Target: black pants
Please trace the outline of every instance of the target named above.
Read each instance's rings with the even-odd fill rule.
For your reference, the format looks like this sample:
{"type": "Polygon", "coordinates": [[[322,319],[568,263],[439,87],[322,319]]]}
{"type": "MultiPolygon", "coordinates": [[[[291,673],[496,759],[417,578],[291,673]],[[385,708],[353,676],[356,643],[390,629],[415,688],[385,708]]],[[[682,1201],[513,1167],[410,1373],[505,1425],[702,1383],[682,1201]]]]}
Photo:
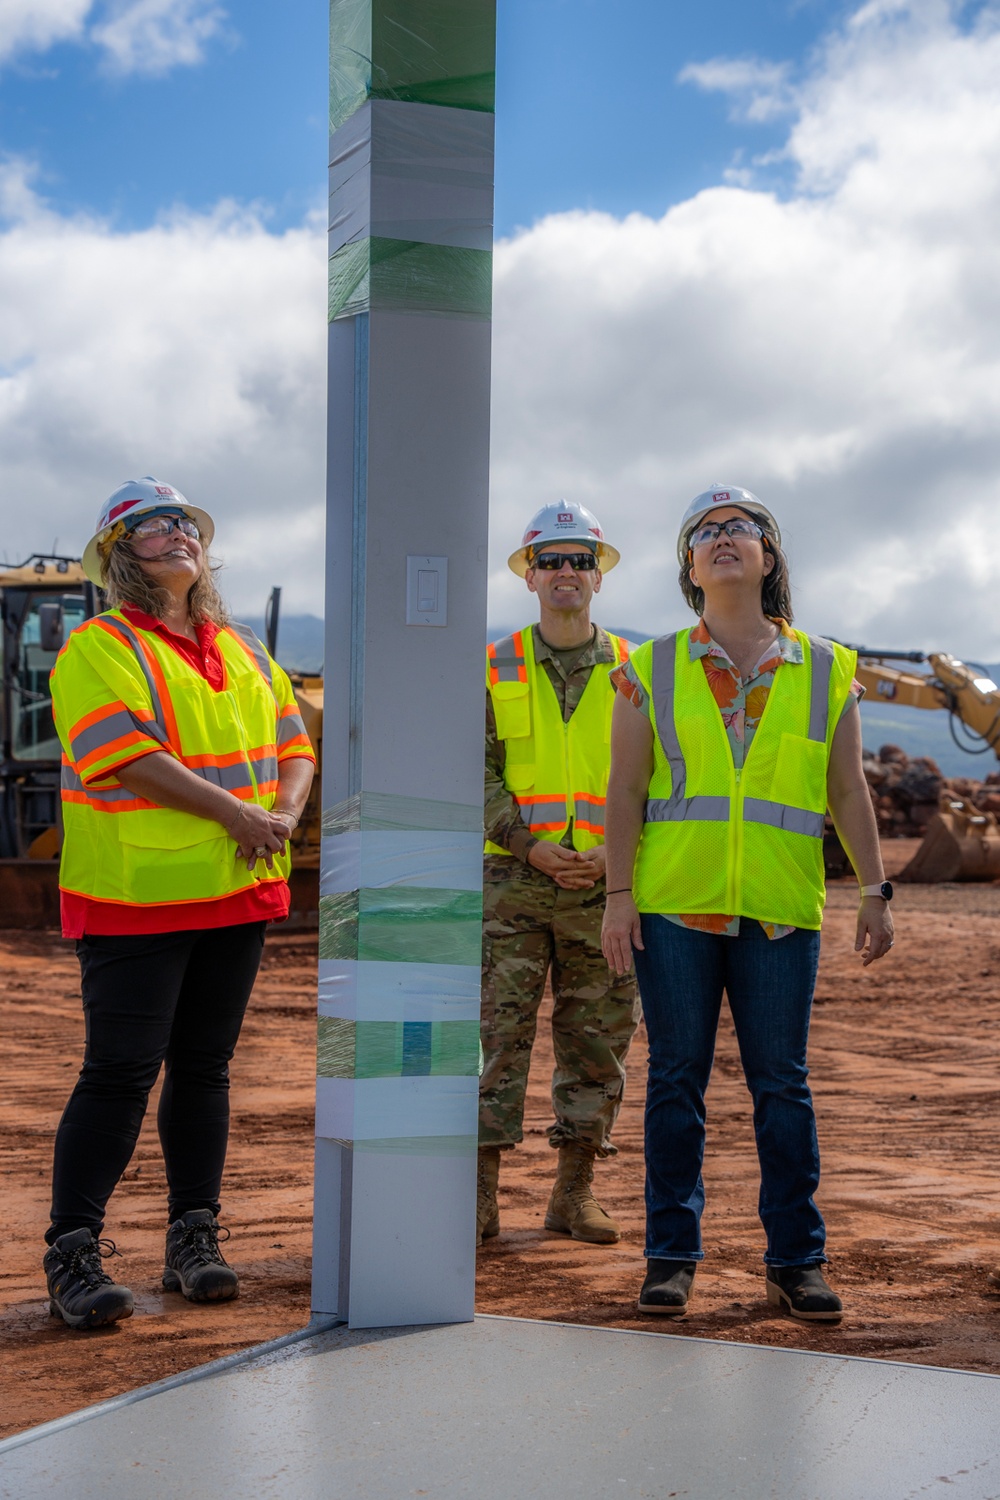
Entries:
{"type": "Polygon", "coordinates": [[[52,1219],[46,1242],[81,1226],[102,1231],[106,1204],[133,1154],[151,1089],[166,1062],[157,1120],[169,1191],[169,1221],[190,1210],[208,1208],[217,1215],[229,1128],[229,1064],[260,963],[266,924],[261,922],[216,929],[149,935],[89,936],[78,941],[86,1031],[85,1057],[80,1076],[61,1119],[55,1142],[52,1219]]]}

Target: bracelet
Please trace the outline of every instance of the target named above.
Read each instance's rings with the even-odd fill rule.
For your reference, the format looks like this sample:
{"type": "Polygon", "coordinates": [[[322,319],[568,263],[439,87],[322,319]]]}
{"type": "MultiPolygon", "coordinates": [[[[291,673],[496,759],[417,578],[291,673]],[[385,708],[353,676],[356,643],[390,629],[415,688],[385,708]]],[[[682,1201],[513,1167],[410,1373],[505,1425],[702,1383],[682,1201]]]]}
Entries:
{"type": "Polygon", "coordinates": [[[631,886],[626,888],[618,888],[613,891],[606,891],[606,896],[610,896],[615,894],[626,893],[632,894],[632,890],[631,886]]]}
{"type": "Polygon", "coordinates": [[[232,833],[244,813],[245,809],[243,802],[240,801],[237,813],[229,825],[223,825],[226,829],[227,835],[232,833]]]}
{"type": "Polygon", "coordinates": [[[292,831],[297,826],[300,820],[298,816],[287,810],[280,810],[275,808],[271,810],[271,816],[277,817],[283,820],[291,820],[292,831]]]}

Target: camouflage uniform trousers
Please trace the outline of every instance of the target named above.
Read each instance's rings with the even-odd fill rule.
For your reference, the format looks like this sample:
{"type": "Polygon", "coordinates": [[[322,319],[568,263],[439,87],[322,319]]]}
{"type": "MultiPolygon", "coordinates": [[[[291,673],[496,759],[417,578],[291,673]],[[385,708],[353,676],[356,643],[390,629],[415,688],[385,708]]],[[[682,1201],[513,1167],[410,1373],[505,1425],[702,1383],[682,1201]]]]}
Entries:
{"type": "Polygon", "coordinates": [[[547,1131],[554,1148],[570,1140],[586,1143],[601,1157],[616,1154],[609,1138],[625,1092],[624,1060],[638,1021],[639,1007],[634,976],[616,977],[610,972],[599,943],[606,894],[603,880],[589,890],[565,890],[539,871],[512,857],[488,856],[484,863],[484,917],[482,1039],[485,1064],[480,1083],[479,1144],[511,1146],[523,1138],[522,1124],[529,1064],[547,974],[551,966],[554,1003],[552,1026],[555,1062],[551,1093],[556,1124],[547,1131]]]}

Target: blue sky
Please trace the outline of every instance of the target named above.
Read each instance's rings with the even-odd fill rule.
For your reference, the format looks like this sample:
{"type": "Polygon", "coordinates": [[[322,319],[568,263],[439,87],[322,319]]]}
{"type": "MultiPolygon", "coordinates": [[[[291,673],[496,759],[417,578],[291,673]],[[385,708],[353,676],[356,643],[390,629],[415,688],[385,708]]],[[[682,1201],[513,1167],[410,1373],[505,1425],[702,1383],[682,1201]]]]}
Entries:
{"type": "MultiPolygon", "coordinates": [[[[503,235],[552,211],[592,207],[620,214],[637,210],[654,215],[717,180],[738,154],[753,155],[781,145],[784,121],[733,123],[725,97],[677,80],[684,65],[724,54],[800,62],[820,33],[846,10],[837,0],[691,0],[499,0],[498,32],[497,231],[503,235]]],[[[40,169],[38,188],[62,213],[91,209],[123,229],[141,227],[178,203],[202,211],[224,198],[265,203],[275,230],[296,222],[324,196],[327,6],[320,0],[239,0],[226,6],[196,65],[177,65],[159,77],[110,72],[106,54],[92,42],[58,41],[43,52],[23,50],[0,72],[0,149],[33,159],[40,169]]]]}

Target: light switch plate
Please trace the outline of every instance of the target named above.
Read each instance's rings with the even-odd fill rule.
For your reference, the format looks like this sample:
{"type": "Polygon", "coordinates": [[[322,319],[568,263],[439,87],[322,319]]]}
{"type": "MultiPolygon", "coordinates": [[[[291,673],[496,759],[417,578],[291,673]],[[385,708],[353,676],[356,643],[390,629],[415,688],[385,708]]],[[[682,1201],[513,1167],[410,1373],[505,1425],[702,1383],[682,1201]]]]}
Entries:
{"type": "Polygon", "coordinates": [[[448,557],[408,556],[406,574],[406,624],[422,626],[447,626],[447,581],[448,557]]]}

